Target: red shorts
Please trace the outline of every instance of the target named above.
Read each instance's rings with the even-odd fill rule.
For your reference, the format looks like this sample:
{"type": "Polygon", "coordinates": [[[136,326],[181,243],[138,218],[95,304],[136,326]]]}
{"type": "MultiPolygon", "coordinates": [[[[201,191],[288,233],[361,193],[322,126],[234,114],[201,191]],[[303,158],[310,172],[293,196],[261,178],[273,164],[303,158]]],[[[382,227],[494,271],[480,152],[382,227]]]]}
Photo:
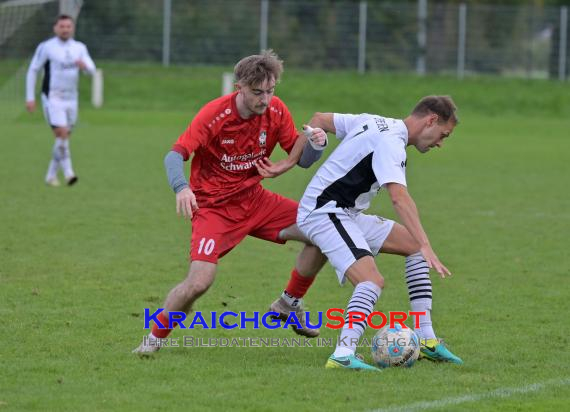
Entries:
{"type": "Polygon", "coordinates": [[[190,254],[192,261],[204,261],[215,263],[223,256],[229,252],[248,235],[277,243],[286,243],[278,238],[279,232],[283,229],[295,224],[298,204],[292,200],[266,190],[261,185],[256,185],[238,198],[233,199],[217,207],[201,208],[197,210],[192,219],[192,232],[190,254]]]}

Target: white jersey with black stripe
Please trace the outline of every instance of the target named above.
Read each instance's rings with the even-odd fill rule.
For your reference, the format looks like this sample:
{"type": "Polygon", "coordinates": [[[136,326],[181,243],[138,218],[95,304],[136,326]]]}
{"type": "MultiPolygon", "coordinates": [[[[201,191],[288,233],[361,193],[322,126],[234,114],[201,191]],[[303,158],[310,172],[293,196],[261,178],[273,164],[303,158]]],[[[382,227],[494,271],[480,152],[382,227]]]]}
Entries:
{"type": "Polygon", "coordinates": [[[80,60],[84,62],[86,66],[85,72],[92,74],[96,71],[95,65],[89,54],[86,46],[81,42],[71,39],[64,41],[56,37],[54,37],[39,44],[32,59],[27,73],[26,82],[26,101],[35,101],[35,88],[37,73],[44,68],[44,77],[42,87],[42,93],[49,98],[58,98],[64,100],[76,100],[78,93],[77,89],[79,74],[79,68],[76,62],[80,60]]]}
{"type": "Polygon", "coordinates": [[[353,215],[368,209],[371,200],[386,183],[406,184],[405,172],[406,164],[406,148],[408,140],[408,129],[402,120],[382,117],[377,115],[365,114],[356,115],[335,113],[333,117],[337,137],[342,140],[339,145],[319,169],[309,184],[300,202],[297,221],[302,223],[311,213],[330,213],[343,212],[353,215]]]}

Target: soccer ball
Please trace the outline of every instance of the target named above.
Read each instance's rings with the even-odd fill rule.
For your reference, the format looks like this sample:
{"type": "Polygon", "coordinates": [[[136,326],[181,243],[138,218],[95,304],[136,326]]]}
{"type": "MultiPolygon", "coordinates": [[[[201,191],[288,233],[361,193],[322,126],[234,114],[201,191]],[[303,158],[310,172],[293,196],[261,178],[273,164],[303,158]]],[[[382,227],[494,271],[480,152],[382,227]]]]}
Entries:
{"type": "Polygon", "coordinates": [[[415,332],[409,328],[404,330],[400,324],[395,324],[393,328],[386,326],[379,330],[375,335],[372,342],[372,356],[377,365],[383,368],[392,367],[411,367],[418,358],[420,351],[419,339],[415,332]]]}

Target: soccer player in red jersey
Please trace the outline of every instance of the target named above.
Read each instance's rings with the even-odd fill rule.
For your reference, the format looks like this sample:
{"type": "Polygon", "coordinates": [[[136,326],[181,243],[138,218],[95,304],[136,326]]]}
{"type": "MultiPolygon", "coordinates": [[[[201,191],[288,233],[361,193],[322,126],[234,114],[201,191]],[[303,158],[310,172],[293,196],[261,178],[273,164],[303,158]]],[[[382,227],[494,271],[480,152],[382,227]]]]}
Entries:
{"type": "MultiPolygon", "coordinates": [[[[320,129],[313,129],[309,134],[310,145],[304,135],[299,135],[287,107],[273,92],[283,69],[282,62],[271,50],[247,57],[238,62],[234,69],[236,92],[211,101],[202,108],[165,158],[165,164],[170,185],[176,194],[176,212],[192,219],[191,262],[187,277],[170,291],[158,319],[163,326],[168,327],[169,312],[178,311],[189,312],[194,302],[214,283],[219,259],[229,252],[248,235],[277,243],[284,243],[289,239],[306,243],[298,257],[289,282],[282,296],[271,305],[271,310],[279,313],[278,319],[286,319],[291,311],[296,312],[302,328],[292,327],[296,333],[310,337],[318,336],[319,330],[305,328],[305,318],[301,299],[326,260],[318,248],[312,245],[296,226],[297,202],[264,189],[259,182],[265,177],[276,177],[298,164],[306,168],[314,160],[301,164],[305,156],[305,147],[326,146],[326,133],[320,129]],[[277,162],[268,159],[277,144],[289,154],[287,158],[277,162]],[[192,156],[189,185],[184,176],[182,163],[192,156]]],[[[156,352],[160,347],[160,339],[167,337],[171,329],[161,329],[155,323],[150,334],[134,352],[143,353],[156,352]]]]}

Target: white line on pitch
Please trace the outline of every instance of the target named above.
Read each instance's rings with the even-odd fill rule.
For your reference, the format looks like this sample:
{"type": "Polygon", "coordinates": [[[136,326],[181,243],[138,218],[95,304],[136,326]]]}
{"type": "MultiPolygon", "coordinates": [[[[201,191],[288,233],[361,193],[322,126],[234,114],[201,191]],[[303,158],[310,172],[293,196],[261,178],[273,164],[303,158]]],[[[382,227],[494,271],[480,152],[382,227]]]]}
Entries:
{"type": "Polygon", "coordinates": [[[374,409],[369,412],[384,412],[417,411],[435,408],[441,408],[458,404],[483,400],[493,398],[504,398],[519,394],[525,394],[542,390],[547,388],[570,385],[570,378],[559,379],[536,383],[519,387],[509,388],[501,388],[485,393],[455,397],[445,398],[433,401],[422,401],[399,406],[395,406],[383,409],[374,409]]]}

